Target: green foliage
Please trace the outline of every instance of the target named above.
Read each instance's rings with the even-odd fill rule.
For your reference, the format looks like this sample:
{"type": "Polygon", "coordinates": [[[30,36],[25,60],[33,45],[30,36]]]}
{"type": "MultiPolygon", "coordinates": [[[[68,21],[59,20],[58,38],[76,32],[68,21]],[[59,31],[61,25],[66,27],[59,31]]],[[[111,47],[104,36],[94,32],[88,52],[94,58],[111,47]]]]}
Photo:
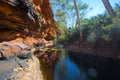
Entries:
{"type": "Polygon", "coordinates": [[[59,41],[64,41],[66,38],[66,34],[67,30],[66,25],[60,23],[62,22],[58,21],[56,23],[57,29],[56,34],[57,32],[57,36],[56,41],[61,42],[59,41]]]}
{"type": "Polygon", "coordinates": [[[120,5],[118,4],[116,4],[115,10],[117,14],[117,18],[118,16],[120,19],[120,5]]]}
{"type": "Polygon", "coordinates": [[[91,40],[95,41],[100,39],[106,36],[106,32],[107,34],[108,32],[107,33],[105,29],[106,27],[106,26],[112,23],[112,19],[107,15],[109,14],[104,13],[106,14],[103,14],[96,16],[92,18],[91,19],[89,24],[90,28],[89,31],[90,29],[90,34],[88,40],[90,40],[91,42],[91,40]]]}
{"type": "Polygon", "coordinates": [[[109,31],[110,35],[109,33],[111,40],[115,40],[116,41],[120,40],[120,36],[119,38],[120,32],[120,18],[116,18],[116,20],[115,18],[112,25],[111,23],[112,27],[109,31]]]}
{"type": "Polygon", "coordinates": [[[69,28],[67,34],[67,41],[71,42],[75,41],[80,40],[79,31],[78,27],[77,26],[75,27],[69,28]]]}
{"type": "MultiPolygon", "coordinates": [[[[69,27],[75,27],[77,25],[76,22],[77,18],[76,20],[76,13],[74,7],[73,1],[69,0],[50,0],[51,6],[53,10],[56,22],[57,30],[57,35],[58,35],[56,40],[54,41],[62,42],[60,41],[65,41],[70,39],[70,36],[73,36],[76,38],[74,38],[73,39],[77,38],[75,36],[80,34],[77,33],[79,33],[78,28],[73,29],[73,28],[71,29],[69,27]],[[66,29],[68,28],[70,29],[66,29]]],[[[81,18],[83,18],[85,14],[86,10],[87,12],[88,6],[88,5],[84,3],[83,3],[79,0],[78,2],[77,0],[77,5],[79,13],[80,13],[81,18]]]]}
{"type": "MultiPolygon", "coordinates": [[[[117,17],[113,19],[111,19],[111,17],[107,14],[109,13],[106,13],[100,14],[89,19],[85,18],[84,17],[85,14],[88,9],[88,5],[83,3],[80,1],[78,1],[77,4],[78,9],[80,13],[81,20],[80,24],[81,23],[83,35],[83,40],[86,41],[92,41],[94,42],[100,40],[107,40],[105,41],[115,40],[119,41],[120,39],[119,34],[120,36],[120,5],[118,4],[116,4],[116,6],[114,10],[116,11],[117,17]],[[80,5],[78,5],[78,4],[82,4],[80,5]]],[[[76,15],[74,8],[74,6],[73,2],[72,2],[68,0],[51,0],[51,2],[55,17],[57,29],[57,33],[58,37],[57,37],[56,41],[61,42],[61,41],[63,42],[67,41],[68,42],[79,41],[80,39],[78,25],[78,23],[75,15],[76,15]]]]}
{"type": "MultiPolygon", "coordinates": [[[[74,7],[73,1],[69,0],[50,0],[51,5],[55,16],[55,20],[58,21],[58,20],[62,22],[61,23],[66,25],[66,27],[72,27],[76,25],[75,21],[76,23],[76,13],[74,7]]],[[[78,10],[80,14],[80,17],[83,18],[85,14],[88,9],[88,5],[84,3],[83,3],[79,0],[77,2],[77,4],[78,10]]]]}
{"type": "MultiPolygon", "coordinates": [[[[111,18],[107,13],[103,13],[105,14],[100,14],[91,18],[92,19],[87,19],[85,18],[81,20],[81,24],[82,28],[83,36],[84,41],[88,40],[87,41],[95,42],[101,40],[112,41],[110,40],[115,41],[119,41],[120,39],[119,37],[120,33],[120,15],[117,16],[116,18],[112,19],[111,18]]],[[[69,35],[69,40],[74,40],[74,41],[79,38],[79,31],[75,31],[74,29],[73,29],[71,30],[72,35],[69,35]],[[72,30],[73,30],[74,30],[73,32],[72,30]]],[[[114,9],[116,9],[116,13],[119,14],[120,10],[119,12],[120,8],[120,6],[118,6],[114,9]]]]}

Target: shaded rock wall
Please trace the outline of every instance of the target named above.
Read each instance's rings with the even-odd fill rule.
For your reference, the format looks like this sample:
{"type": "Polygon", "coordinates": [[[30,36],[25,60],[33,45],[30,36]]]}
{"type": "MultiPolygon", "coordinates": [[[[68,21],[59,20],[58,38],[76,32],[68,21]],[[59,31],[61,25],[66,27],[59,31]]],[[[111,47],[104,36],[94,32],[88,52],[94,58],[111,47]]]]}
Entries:
{"type": "Polygon", "coordinates": [[[5,41],[12,40],[19,37],[25,38],[23,37],[33,37],[37,38],[41,37],[47,39],[45,40],[50,40],[54,38],[55,36],[55,28],[53,16],[49,1],[50,0],[0,0],[0,42],[5,41]]]}

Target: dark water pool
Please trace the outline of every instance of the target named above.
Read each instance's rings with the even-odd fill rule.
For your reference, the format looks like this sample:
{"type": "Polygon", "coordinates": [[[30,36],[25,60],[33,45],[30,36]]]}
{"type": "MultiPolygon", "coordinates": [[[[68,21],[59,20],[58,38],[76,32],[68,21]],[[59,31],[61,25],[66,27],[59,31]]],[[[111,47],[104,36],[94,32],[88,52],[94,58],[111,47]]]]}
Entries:
{"type": "Polygon", "coordinates": [[[40,57],[40,64],[41,62],[40,69],[42,70],[42,74],[43,74],[45,80],[120,80],[120,59],[116,59],[101,57],[85,54],[75,53],[63,50],[64,49],[62,49],[58,51],[54,50],[50,50],[45,52],[45,54],[40,57]]]}

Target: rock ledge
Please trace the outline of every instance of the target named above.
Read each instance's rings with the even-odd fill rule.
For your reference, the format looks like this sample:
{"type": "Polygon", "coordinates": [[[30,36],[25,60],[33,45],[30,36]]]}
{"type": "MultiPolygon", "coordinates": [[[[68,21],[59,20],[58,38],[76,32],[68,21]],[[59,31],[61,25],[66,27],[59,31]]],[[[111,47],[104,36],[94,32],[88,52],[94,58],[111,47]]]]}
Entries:
{"type": "Polygon", "coordinates": [[[39,61],[34,55],[29,59],[20,59],[17,57],[13,57],[8,59],[10,60],[0,60],[0,66],[1,64],[0,71],[0,80],[43,80],[43,78],[42,74],[40,70],[40,69],[39,65],[40,67],[39,61]]]}

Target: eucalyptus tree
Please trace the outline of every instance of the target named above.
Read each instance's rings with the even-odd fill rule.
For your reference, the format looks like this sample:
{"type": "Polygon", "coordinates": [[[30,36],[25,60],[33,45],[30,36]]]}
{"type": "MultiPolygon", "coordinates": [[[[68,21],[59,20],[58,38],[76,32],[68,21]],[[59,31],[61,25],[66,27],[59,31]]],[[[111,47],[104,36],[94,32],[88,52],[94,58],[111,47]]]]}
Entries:
{"type": "Polygon", "coordinates": [[[102,0],[103,3],[108,13],[112,18],[116,17],[116,14],[109,1],[110,0],[102,0]]]}
{"type": "Polygon", "coordinates": [[[82,29],[80,25],[80,19],[78,10],[76,2],[76,0],[73,0],[76,12],[78,22],[78,26],[80,31],[80,39],[82,42],[82,29]]]}
{"type": "MultiPolygon", "coordinates": [[[[70,28],[71,27],[72,28],[76,26],[80,26],[79,22],[81,21],[79,20],[78,20],[77,16],[81,15],[80,16],[79,19],[82,19],[84,18],[85,14],[89,9],[88,10],[88,5],[84,3],[81,2],[81,0],[77,0],[76,5],[76,6],[78,10],[78,14],[76,17],[76,12],[73,0],[50,0],[51,4],[51,8],[52,7],[56,22],[60,22],[58,23],[61,24],[65,26],[66,28],[70,28]]],[[[69,31],[65,32],[68,34],[69,34],[69,31]]],[[[58,25],[57,27],[59,27],[58,25]]]]}

